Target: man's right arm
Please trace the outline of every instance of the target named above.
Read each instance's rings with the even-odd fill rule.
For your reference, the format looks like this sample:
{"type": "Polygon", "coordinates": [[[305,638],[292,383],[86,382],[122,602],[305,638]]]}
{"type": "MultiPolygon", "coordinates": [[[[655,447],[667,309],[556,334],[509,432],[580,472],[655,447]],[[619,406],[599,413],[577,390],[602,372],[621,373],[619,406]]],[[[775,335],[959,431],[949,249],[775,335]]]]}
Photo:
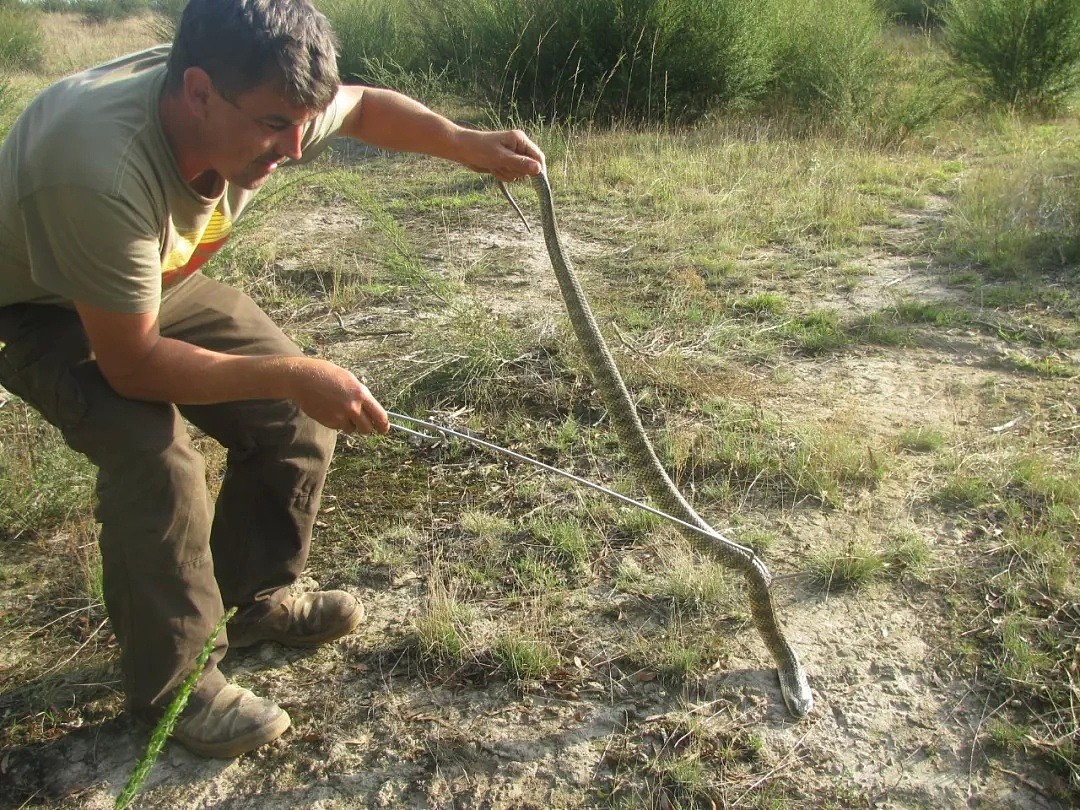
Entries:
{"type": "Polygon", "coordinates": [[[127,314],[114,312],[76,301],[76,308],[103,376],[119,395],[132,399],[183,404],[205,404],[253,399],[291,399],[308,415],[328,427],[346,432],[385,433],[389,427],[386,412],[362,383],[351,372],[326,361],[307,357],[275,356],[241,356],[211,351],[185,342],[160,336],[156,313],[127,314]]]}

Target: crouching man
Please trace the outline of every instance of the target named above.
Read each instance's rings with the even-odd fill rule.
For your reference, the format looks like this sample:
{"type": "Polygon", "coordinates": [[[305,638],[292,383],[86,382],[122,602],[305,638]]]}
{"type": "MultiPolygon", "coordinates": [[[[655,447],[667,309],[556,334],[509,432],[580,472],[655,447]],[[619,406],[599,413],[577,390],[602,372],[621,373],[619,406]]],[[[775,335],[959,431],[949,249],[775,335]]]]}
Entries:
{"type": "Polygon", "coordinates": [[[336,432],[386,433],[388,416],[366,387],[344,368],[304,355],[245,294],[199,274],[262,183],[282,165],[313,159],[336,134],[377,146],[439,156],[510,181],[540,172],[545,156],[521,131],[486,132],[462,128],[405,96],[383,89],[339,85],[333,37],[327,21],[307,0],[190,0],[172,45],[136,53],[63,80],[42,92],[19,117],[0,152],[0,385],[26,401],[61,431],[67,444],[94,462],[106,606],[118,638],[127,708],[141,721],[157,721],[227,606],[237,606],[176,729],[175,737],[195,754],[234,757],[279,737],[291,720],[275,703],[227,682],[217,665],[228,649],[270,640],[289,645],[323,644],[354,631],[364,616],[359,602],[343,591],[288,595],[305,564],[336,432]],[[202,459],[189,442],[186,421],[197,426],[228,449],[227,468],[216,504],[209,502],[202,459]]]}

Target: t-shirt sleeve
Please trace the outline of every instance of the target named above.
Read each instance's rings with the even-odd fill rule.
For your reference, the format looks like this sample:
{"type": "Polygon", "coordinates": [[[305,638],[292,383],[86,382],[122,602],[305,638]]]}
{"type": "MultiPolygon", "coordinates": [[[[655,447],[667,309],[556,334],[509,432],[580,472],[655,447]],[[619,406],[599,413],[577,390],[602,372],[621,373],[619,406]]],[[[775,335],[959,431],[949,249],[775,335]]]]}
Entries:
{"type": "Polygon", "coordinates": [[[134,314],[155,311],[160,303],[161,287],[161,260],[157,234],[150,222],[131,205],[111,196],[77,187],[46,187],[20,202],[24,222],[32,277],[37,285],[62,298],[85,303],[111,311],[134,314]]]}
{"type": "Polygon", "coordinates": [[[340,102],[340,96],[336,96],[327,109],[312,119],[308,124],[301,142],[301,159],[292,163],[294,165],[308,163],[323,153],[333,139],[339,132],[344,123],[348,110],[345,105],[340,102]]]}

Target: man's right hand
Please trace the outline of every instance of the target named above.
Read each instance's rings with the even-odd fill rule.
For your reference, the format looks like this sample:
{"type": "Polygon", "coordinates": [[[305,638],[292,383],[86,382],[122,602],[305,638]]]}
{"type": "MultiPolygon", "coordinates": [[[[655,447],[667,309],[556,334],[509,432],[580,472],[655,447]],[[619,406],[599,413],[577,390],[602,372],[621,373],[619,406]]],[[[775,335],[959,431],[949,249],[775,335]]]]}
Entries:
{"type": "Polygon", "coordinates": [[[366,386],[347,370],[327,361],[311,358],[296,358],[297,367],[294,372],[290,396],[305,414],[328,427],[347,433],[369,434],[373,432],[384,434],[389,430],[388,415],[366,386]]]}

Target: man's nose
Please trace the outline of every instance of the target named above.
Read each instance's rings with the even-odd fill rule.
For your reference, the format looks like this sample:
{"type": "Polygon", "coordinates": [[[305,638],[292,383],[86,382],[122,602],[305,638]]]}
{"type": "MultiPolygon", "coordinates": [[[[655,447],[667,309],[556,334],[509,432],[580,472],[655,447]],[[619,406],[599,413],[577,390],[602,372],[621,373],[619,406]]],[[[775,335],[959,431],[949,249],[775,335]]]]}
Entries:
{"type": "Polygon", "coordinates": [[[301,145],[303,128],[299,125],[294,125],[283,130],[277,144],[277,148],[280,154],[293,160],[299,160],[302,153],[301,145]]]}

